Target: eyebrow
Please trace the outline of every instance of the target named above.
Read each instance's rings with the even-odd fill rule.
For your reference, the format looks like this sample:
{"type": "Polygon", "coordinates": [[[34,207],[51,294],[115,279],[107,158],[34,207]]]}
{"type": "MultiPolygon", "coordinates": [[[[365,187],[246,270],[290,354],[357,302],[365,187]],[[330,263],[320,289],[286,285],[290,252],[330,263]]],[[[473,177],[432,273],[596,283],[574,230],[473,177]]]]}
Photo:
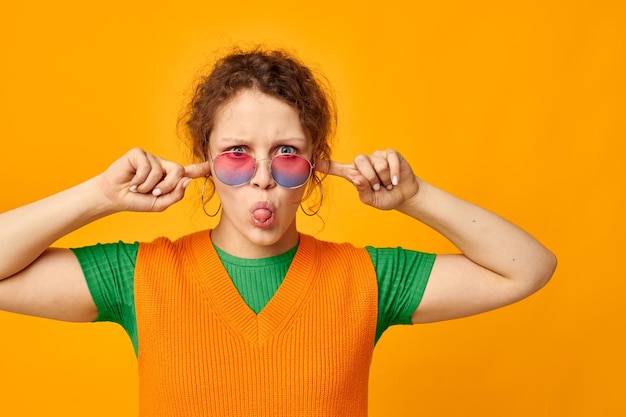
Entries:
{"type": "MultiPolygon", "coordinates": [[[[214,143],[227,144],[233,144],[250,145],[254,144],[255,140],[254,139],[231,137],[222,137],[214,140],[214,143]]],[[[273,143],[283,143],[288,144],[293,142],[297,142],[305,144],[308,144],[308,139],[304,136],[295,136],[291,137],[285,137],[272,140],[273,143]]]]}

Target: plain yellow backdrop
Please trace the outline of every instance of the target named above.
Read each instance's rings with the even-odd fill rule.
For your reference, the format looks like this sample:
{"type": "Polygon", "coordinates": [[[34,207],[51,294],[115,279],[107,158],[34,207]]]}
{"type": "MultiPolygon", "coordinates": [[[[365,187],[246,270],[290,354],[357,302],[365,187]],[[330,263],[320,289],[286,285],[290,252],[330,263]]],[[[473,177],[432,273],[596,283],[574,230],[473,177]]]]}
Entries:
{"type": "MultiPolygon", "coordinates": [[[[337,93],[339,128],[335,149],[335,159],[348,163],[354,155],[388,147],[400,149],[423,179],[507,217],[533,233],[557,254],[560,263],[554,278],[544,290],[516,305],[475,317],[436,324],[393,327],[379,341],[371,371],[370,416],[546,416],[626,416],[623,394],[626,371],[623,300],[626,284],[623,263],[625,226],[624,145],[626,134],[626,7],[623,1],[390,1],[373,3],[332,1],[298,2],[119,1],[38,1],[4,3],[0,15],[0,212],[64,189],[100,172],[130,147],[141,146],[161,156],[187,162],[189,153],[176,136],[175,122],[195,79],[217,53],[235,45],[264,44],[288,49],[327,76],[337,93]]],[[[136,363],[130,342],[121,328],[111,324],[70,324],[0,313],[0,416],[135,416],[137,412],[136,363]]],[[[349,184],[330,180],[321,220],[300,219],[303,230],[324,239],[382,246],[400,246],[432,252],[455,251],[447,241],[420,224],[393,212],[379,212],[361,205],[349,184]]],[[[187,200],[163,214],[119,214],[90,225],[57,242],[63,246],[81,246],[97,242],[147,240],[162,235],[174,238],[213,224],[199,211],[198,188],[193,186],[187,200]]]]}

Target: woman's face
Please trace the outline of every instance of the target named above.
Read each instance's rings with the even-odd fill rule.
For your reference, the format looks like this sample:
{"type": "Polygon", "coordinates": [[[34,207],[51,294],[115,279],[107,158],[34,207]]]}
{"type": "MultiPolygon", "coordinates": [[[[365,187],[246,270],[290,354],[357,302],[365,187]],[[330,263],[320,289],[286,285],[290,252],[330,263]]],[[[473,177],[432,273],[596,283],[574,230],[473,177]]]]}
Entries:
{"type": "Polygon", "coordinates": [[[210,161],[224,151],[234,151],[248,154],[257,159],[256,171],[249,181],[239,186],[228,186],[216,177],[214,161],[211,166],[216,190],[222,205],[221,220],[212,233],[212,239],[218,247],[235,256],[254,258],[272,256],[285,252],[297,244],[298,238],[295,222],[296,213],[306,186],[290,189],[277,184],[270,174],[269,160],[276,155],[286,153],[299,155],[311,161],[311,145],[301,125],[297,111],[285,102],[255,90],[243,90],[221,108],[217,115],[209,143],[210,161]]]}

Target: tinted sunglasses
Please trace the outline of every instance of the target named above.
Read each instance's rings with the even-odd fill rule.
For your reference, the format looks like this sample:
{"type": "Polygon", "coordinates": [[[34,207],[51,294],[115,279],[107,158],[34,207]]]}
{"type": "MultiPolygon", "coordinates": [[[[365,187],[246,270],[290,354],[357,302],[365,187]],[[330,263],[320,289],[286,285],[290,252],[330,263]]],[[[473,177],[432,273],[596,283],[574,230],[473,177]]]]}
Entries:
{"type": "Polygon", "coordinates": [[[310,161],[303,157],[293,154],[280,154],[276,155],[270,159],[256,159],[247,153],[235,151],[227,151],[219,154],[212,160],[213,164],[213,174],[223,183],[230,186],[240,186],[246,184],[254,177],[258,161],[269,161],[270,175],[277,184],[285,188],[294,189],[302,186],[307,182],[311,175],[314,166],[310,161]]]}

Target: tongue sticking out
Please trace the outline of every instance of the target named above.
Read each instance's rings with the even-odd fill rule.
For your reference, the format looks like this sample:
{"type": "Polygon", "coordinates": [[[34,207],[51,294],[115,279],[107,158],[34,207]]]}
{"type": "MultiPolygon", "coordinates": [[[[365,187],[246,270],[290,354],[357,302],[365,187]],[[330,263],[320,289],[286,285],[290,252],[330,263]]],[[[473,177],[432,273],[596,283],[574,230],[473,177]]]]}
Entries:
{"type": "Polygon", "coordinates": [[[272,227],[275,219],[275,213],[273,205],[268,201],[260,201],[252,206],[251,215],[251,219],[254,225],[257,227],[265,229],[272,227]]]}
{"type": "Polygon", "coordinates": [[[265,222],[272,216],[272,212],[270,210],[266,209],[257,209],[253,211],[253,216],[256,221],[264,223],[265,222]]]}

